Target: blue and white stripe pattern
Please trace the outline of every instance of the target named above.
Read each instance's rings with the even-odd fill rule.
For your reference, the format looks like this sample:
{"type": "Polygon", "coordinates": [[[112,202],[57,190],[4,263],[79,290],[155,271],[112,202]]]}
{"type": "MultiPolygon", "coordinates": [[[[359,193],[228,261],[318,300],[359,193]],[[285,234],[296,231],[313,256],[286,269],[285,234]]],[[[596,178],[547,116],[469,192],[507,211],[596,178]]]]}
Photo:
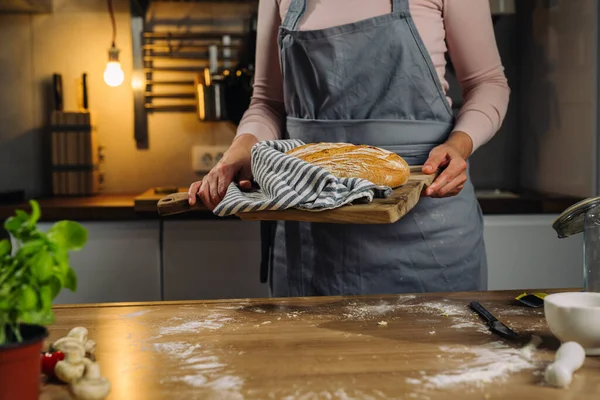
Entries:
{"type": "Polygon", "coordinates": [[[301,140],[292,139],[288,140],[265,141],[257,143],[252,149],[251,160],[253,177],[260,189],[256,191],[242,191],[235,183],[230,185],[224,198],[213,211],[215,215],[223,217],[245,212],[269,210],[283,210],[293,208],[310,211],[321,211],[333,209],[359,200],[363,202],[371,202],[374,197],[388,197],[391,193],[391,188],[377,186],[367,180],[356,178],[337,178],[325,169],[306,162],[296,157],[285,154],[289,150],[305,144],[301,140]]]}

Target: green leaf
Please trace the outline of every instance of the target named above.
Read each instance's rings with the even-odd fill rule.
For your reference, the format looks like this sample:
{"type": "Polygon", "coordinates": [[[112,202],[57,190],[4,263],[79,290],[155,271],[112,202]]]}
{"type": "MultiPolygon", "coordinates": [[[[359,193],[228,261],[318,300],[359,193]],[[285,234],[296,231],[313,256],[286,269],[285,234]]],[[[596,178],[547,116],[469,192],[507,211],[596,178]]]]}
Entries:
{"type": "Polygon", "coordinates": [[[58,245],[69,250],[79,250],[84,246],[87,241],[88,232],[82,225],[73,221],[66,220],[55,223],[49,231],[48,234],[49,239],[58,245]]]}
{"type": "Polygon", "coordinates": [[[0,298],[0,312],[4,312],[10,310],[12,307],[8,298],[0,298]]]}
{"type": "Polygon", "coordinates": [[[19,302],[18,307],[20,310],[27,311],[36,309],[38,304],[38,297],[36,291],[30,286],[22,285],[19,295],[19,302]]]}
{"type": "Polygon", "coordinates": [[[52,302],[54,298],[51,286],[47,285],[46,286],[42,286],[40,289],[40,298],[42,306],[42,309],[46,310],[50,310],[52,307],[52,302]]]}
{"type": "Polygon", "coordinates": [[[73,292],[75,292],[77,288],[77,277],[75,271],[71,268],[69,267],[64,284],[64,287],[72,291],[73,292]]]}
{"type": "Polygon", "coordinates": [[[27,221],[28,217],[19,216],[18,209],[17,211],[17,215],[10,217],[6,220],[4,224],[4,228],[10,233],[17,237],[19,236],[19,232],[27,221]]]}
{"type": "Polygon", "coordinates": [[[38,202],[34,200],[30,200],[30,205],[32,209],[32,211],[28,221],[30,226],[35,226],[39,220],[41,216],[41,210],[38,202]]]}
{"type": "Polygon", "coordinates": [[[43,239],[33,239],[22,244],[17,252],[17,258],[21,260],[25,260],[25,259],[33,256],[37,253],[41,251],[45,251],[45,247],[46,243],[43,239]]]}
{"type": "Polygon", "coordinates": [[[58,277],[54,276],[53,275],[48,283],[48,287],[49,287],[52,300],[59,294],[62,288],[62,282],[58,277]]]}
{"type": "Polygon", "coordinates": [[[29,311],[21,312],[18,317],[19,321],[24,323],[33,324],[45,325],[49,325],[55,322],[55,318],[52,310],[44,310],[40,311],[29,311]]]}
{"type": "Polygon", "coordinates": [[[10,240],[8,239],[4,239],[0,241],[0,259],[10,254],[12,246],[10,240]]]}
{"type": "Polygon", "coordinates": [[[31,269],[34,276],[41,283],[45,283],[52,276],[54,261],[51,254],[44,250],[40,250],[31,260],[31,269]]]}
{"type": "Polygon", "coordinates": [[[58,251],[54,253],[53,262],[54,260],[53,275],[60,279],[61,285],[63,285],[67,275],[69,267],[69,263],[68,254],[66,251],[58,251]]]}

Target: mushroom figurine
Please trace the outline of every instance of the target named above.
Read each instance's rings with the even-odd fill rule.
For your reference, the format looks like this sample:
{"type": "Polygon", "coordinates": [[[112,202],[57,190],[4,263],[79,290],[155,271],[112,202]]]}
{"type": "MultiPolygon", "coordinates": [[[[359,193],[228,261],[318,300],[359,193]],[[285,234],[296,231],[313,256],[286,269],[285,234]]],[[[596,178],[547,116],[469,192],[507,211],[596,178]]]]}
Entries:
{"type": "Polygon", "coordinates": [[[64,337],[57,340],[51,344],[50,349],[51,352],[60,351],[66,354],[66,349],[73,351],[78,350],[81,354],[83,358],[86,352],[84,345],[81,341],[76,338],[72,337],[64,337]]]}
{"type": "Polygon", "coordinates": [[[84,373],[86,365],[84,361],[85,360],[79,348],[75,346],[71,347],[66,346],[64,351],[65,353],[65,359],[58,362],[57,363],[54,370],[56,377],[63,382],[68,383],[74,382],[82,377],[84,373]]]}
{"type": "Polygon", "coordinates": [[[81,342],[84,343],[87,341],[88,337],[88,332],[87,328],[79,326],[72,329],[71,330],[67,335],[67,337],[72,337],[77,339],[81,342]]]}
{"type": "Polygon", "coordinates": [[[105,378],[101,376],[99,364],[92,362],[88,362],[86,365],[85,372],[82,378],[77,381],[70,384],[71,391],[77,400],[102,400],[106,398],[110,392],[111,386],[110,382],[105,378]]]}
{"type": "Polygon", "coordinates": [[[69,331],[66,337],[61,338],[54,342],[51,346],[51,351],[62,351],[61,347],[66,343],[70,343],[77,342],[81,344],[85,355],[92,356],[95,354],[96,343],[88,338],[88,332],[87,328],[81,326],[77,326],[69,331]]]}

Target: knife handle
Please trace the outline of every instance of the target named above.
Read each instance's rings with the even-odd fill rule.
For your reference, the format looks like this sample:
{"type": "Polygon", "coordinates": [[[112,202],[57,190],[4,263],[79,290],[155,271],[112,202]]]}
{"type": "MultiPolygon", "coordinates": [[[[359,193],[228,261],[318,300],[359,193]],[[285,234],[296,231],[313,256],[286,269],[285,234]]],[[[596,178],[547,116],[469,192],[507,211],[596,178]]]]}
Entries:
{"type": "Polygon", "coordinates": [[[63,111],[63,94],[62,75],[55,73],[53,76],[53,86],[54,108],[55,111],[63,111]]]}
{"type": "Polygon", "coordinates": [[[497,321],[497,319],[490,313],[478,302],[474,301],[470,303],[470,307],[479,314],[486,319],[489,323],[497,321]]]}

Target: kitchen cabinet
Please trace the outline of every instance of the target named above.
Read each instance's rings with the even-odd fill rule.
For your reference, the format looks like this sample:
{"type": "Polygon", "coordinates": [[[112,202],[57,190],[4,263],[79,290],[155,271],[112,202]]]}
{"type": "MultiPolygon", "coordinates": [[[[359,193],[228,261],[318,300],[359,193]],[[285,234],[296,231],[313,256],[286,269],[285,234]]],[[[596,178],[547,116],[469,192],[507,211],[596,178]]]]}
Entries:
{"type": "MultiPolygon", "coordinates": [[[[81,251],[71,253],[70,262],[78,277],[78,288],[74,294],[65,288],[55,300],[55,304],[115,302],[161,301],[160,256],[160,236],[159,221],[138,221],[116,222],[81,222],[88,231],[88,242],[81,251]]],[[[46,231],[51,227],[52,223],[39,223],[39,229],[46,231]]]]}
{"type": "Polygon", "coordinates": [[[186,221],[165,221],[163,227],[163,273],[164,300],[186,300],[269,297],[268,285],[260,283],[259,277],[260,263],[260,223],[252,221],[224,220],[190,220],[186,221]]]}
{"type": "Polygon", "coordinates": [[[563,239],[559,239],[551,226],[557,215],[545,214],[538,215],[484,215],[484,233],[488,263],[488,290],[494,290],[583,287],[583,236],[579,235],[563,239]]]}
{"type": "MultiPolygon", "coordinates": [[[[173,300],[189,300],[270,297],[268,285],[259,282],[260,254],[260,223],[253,221],[223,220],[191,220],[163,221],[161,238],[161,221],[147,221],[82,222],[89,234],[88,243],[82,251],[71,253],[71,264],[78,274],[78,289],[76,293],[65,290],[55,300],[56,304],[173,300]]],[[[582,287],[583,282],[582,235],[559,240],[551,226],[556,215],[484,215],[486,248],[488,259],[488,290],[582,287]]],[[[42,230],[48,230],[52,224],[43,222],[38,224],[42,230]]]]}

